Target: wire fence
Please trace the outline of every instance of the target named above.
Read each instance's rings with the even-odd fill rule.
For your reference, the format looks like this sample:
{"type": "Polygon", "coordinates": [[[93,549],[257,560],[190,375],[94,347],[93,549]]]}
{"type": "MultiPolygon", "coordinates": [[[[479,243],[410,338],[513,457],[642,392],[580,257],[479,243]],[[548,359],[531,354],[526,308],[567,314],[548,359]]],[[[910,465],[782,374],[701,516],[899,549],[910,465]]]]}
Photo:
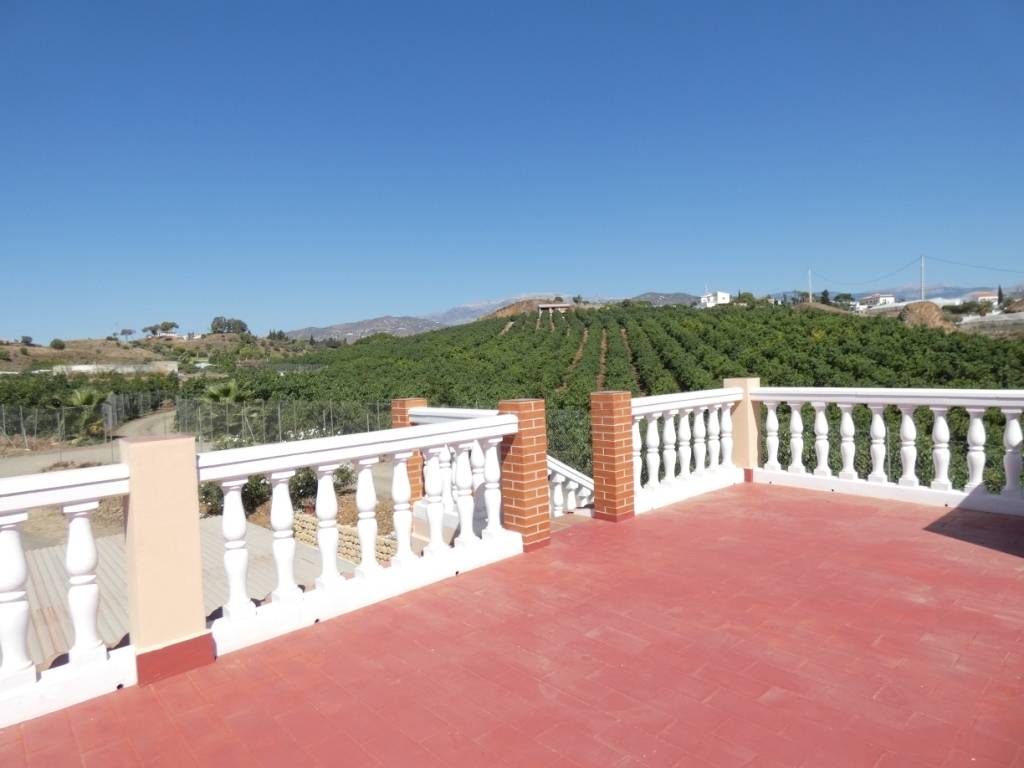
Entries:
{"type": "Polygon", "coordinates": [[[130,393],[111,393],[103,400],[92,405],[74,406],[31,406],[0,404],[0,446],[29,450],[51,443],[62,444],[66,443],[83,444],[107,442],[111,441],[117,428],[124,423],[148,414],[173,403],[174,393],[161,391],[130,393]]]}
{"type": "Polygon", "coordinates": [[[390,403],[359,403],[340,401],[316,401],[284,400],[244,403],[221,403],[187,399],[177,399],[175,427],[178,432],[196,435],[200,450],[218,449],[306,439],[386,429],[391,426],[390,403]]]}

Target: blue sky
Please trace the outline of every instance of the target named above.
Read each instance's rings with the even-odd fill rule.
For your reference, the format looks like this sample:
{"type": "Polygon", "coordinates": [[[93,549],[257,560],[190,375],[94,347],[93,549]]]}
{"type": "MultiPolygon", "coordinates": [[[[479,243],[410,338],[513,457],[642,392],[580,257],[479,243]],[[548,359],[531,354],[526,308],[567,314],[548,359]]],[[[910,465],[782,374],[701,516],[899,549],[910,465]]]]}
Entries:
{"type": "MultiPolygon", "coordinates": [[[[4,279],[0,337],[73,338],[170,319],[197,331],[218,314],[241,317],[261,332],[382,315],[427,313],[465,302],[548,289],[624,297],[645,291],[784,290],[804,285],[808,265],[838,280],[871,279],[923,253],[934,257],[1024,270],[1024,6],[1017,0],[884,2],[274,3],[40,3],[0,1],[0,250],[4,279]]],[[[1024,278],[934,263],[928,277],[948,284],[1010,284],[1024,278]]]]}

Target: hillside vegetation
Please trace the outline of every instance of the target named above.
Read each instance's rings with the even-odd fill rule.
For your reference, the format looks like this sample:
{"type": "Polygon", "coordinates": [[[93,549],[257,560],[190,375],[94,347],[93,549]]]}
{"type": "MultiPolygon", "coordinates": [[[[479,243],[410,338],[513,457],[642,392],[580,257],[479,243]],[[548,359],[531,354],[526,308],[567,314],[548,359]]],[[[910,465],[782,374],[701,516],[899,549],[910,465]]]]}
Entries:
{"type": "MultiPolygon", "coordinates": [[[[717,387],[728,376],[759,376],[764,385],[1004,388],[1024,386],[1024,339],[1003,340],[906,325],[895,319],[831,314],[778,307],[723,307],[708,311],[672,306],[619,305],[600,309],[584,309],[540,319],[534,314],[489,319],[406,338],[378,335],[338,349],[321,348],[289,358],[291,362],[317,365],[319,369],[279,374],[276,370],[239,367],[232,372],[246,398],[269,400],[283,398],[371,402],[406,396],[428,397],[433,404],[492,406],[501,398],[544,397],[552,407],[587,407],[589,393],[597,389],[627,389],[641,395],[717,387]]],[[[191,388],[204,386],[201,377],[184,385],[191,388]]]]}

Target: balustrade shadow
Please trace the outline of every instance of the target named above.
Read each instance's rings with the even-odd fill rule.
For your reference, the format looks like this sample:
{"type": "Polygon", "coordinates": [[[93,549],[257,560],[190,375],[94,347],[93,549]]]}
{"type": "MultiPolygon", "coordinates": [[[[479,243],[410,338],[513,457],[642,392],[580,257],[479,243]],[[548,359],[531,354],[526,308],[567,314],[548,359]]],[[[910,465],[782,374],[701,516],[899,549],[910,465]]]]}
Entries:
{"type": "Polygon", "coordinates": [[[954,508],[924,528],[925,531],[948,537],[1018,557],[1024,557],[1024,517],[980,512],[962,508],[954,508]]]}

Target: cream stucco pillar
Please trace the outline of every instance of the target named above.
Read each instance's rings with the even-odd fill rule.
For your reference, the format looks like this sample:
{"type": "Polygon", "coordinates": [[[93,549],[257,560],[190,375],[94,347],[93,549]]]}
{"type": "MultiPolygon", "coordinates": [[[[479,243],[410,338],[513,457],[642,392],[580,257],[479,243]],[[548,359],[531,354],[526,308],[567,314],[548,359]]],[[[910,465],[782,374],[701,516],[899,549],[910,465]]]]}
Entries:
{"type": "Polygon", "coordinates": [[[760,404],[752,399],[751,392],[760,387],[760,378],[728,378],[723,381],[723,387],[738,387],[744,390],[744,397],[737,405],[732,417],[733,425],[733,461],[736,466],[744,469],[748,475],[758,466],[759,446],[759,412],[760,404]]]}
{"type": "Polygon", "coordinates": [[[126,512],[126,547],[130,640],[136,651],[140,683],[148,682],[210,662],[214,655],[212,640],[206,626],[203,595],[195,440],[192,436],[172,435],[164,437],[122,439],[119,444],[121,460],[129,466],[129,494],[126,512]]]}

